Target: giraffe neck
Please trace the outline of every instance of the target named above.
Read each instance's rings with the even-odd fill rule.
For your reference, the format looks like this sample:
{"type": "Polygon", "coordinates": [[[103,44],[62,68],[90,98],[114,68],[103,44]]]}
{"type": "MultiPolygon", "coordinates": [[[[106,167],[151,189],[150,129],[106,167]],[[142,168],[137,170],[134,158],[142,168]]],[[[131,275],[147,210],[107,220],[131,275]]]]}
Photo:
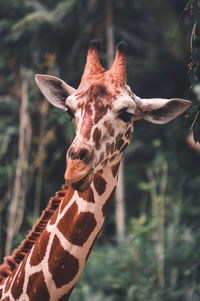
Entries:
{"type": "Polygon", "coordinates": [[[60,300],[67,300],[81,273],[88,257],[95,240],[102,226],[106,216],[108,208],[114,193],[117,182],[119,163],[111,168],[105,168],[95,174],[91,185],[85,192],[79,192],[70,187],[68,191],[38,240],[24,259],[19,266],[6,280],[0,288],[3,298],[8,297],[12,300],[49,300],[53,301],[60,300]]]}

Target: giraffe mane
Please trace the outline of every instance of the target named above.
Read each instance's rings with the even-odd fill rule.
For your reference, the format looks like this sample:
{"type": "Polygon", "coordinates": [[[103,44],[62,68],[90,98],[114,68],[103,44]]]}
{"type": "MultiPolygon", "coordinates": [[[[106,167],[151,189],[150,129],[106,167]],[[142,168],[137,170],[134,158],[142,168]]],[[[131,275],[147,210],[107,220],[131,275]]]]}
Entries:
{"type": "Polygon", "coordinates": [[[40,217],[32,228],[32,229],[27,236],[21,243],[18,248],[14,250],[11,256],[7,256],[4,258],[4,262],[0,267],[0,282],[1,284],[4,280],[6,278],[14,271],[34,245],[36,243],[44,229],[46,228],[47,224],[54,213],[60,204],[67,191],[69,187],[66,183],[62,186],[62,190],[58,191],[54,197],[50,198],[49,202],[47,206],[43,211],[40,217]]]}

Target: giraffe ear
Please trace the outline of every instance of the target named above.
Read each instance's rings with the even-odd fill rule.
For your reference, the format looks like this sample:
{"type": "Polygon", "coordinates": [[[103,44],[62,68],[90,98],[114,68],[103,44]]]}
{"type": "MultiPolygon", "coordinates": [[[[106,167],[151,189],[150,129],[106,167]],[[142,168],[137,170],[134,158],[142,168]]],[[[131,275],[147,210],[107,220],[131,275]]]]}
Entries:
{"type": "Polygon", "coordinates": [[[153,123],[160,124],[164,124],[170,121],[182,113],[187,109],[188,109],[191,104],[191,102],[190,101],[177,98],[170,99],[154,98],[152,99],[140,99],[140,108],[142,117],[146,120],[153,123]]]}
{"type": "Polygon", "coordinates": [[[65,110],[66,108],[65,102],[67,97],[75,92],[76,90],[72,87],[67,84],[62,80],[56,77],[48,75],[44,75],[38,74],[35,76],[35,80],[37,85],[41,91],[42,93],[51,104],[57,107],[65,110]]]}

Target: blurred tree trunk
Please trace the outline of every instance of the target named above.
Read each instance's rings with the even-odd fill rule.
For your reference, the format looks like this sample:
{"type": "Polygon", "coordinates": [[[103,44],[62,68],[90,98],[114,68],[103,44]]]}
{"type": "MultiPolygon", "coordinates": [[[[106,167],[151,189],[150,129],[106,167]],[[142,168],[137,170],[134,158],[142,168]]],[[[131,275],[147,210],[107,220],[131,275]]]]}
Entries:
{"type": "Polygon", "coordinates": [[[107,0],[106,3],[106,27],[107,45],[107,59],[108,67],[110,67],[112,65],[114,57],[114,38],[113,21],[113,9],[112,0],[107,0]]]}
{"type": "Polygon", "coordinates": [[[116,220],[117,236],[119,241],[122,241],[125,235],[125,213],[124,190],[124,167],[123,160],[122,160],[120,168],[120,171],[118,180],[118,184],[116,190],[116,208],[115,212],[116,216],[116,220]]]}
{"type": "Polygon", "coordinates": [[[0,244],[2,247],[0,249],[0,262],[2,262],[4,257],[4,251],[5,241],[3,233],[4,230],[5,232],[6,226],[3,221],[2,217],[4,213],[5,207],[8,206],[9,200],[11,199],[12,195],[11,187],[9,187],[7,192],[3,199],[0,200],[0,232],[0,244]]]}
{"type": "MultiPolygon", "coordinates": [[[[121,165],[119,177],[115,195],[116,197],[115,209],[116,227],[118,241],[122,241],[124,237],[125,233],[125,215],[124,194],[124,178],[123,167],[123,163],[122,161],[121,165]]],[[[106,25],[107,47],[107,56],[108,68],[112,65],[114,57],[114,41],[113,20],[113,5],[112,0],[107,0],[106,3],[106,25]]]]}
{"type": "Polygon", "coordinates": [[[19,229],[22,223],[24,214],[25,200],[28,184],[28,160],[30,151],[32,131],[30,120],[30,115],[28,109],[28,82],[26,78],[26,74],[25,70],[20,70],[22,71],[16,74],[17,81],[15,81],[15,85],[16,96],[19,100],[19,129],[18,152],[18,156],[14,186],[12,194],[12,198],[10,206],[9,213],[7,229],[7,236],[5,246],[5,255],[9,255],[11,250],[13,238],[15,234],[19,229]]]}
{"type": "MultiPolygon", "coordinates": [[[[37,169],[36,174],[36,182],[35,193],[34,206],[34,210],[33,214],[35,219],[39,218],[40,212],[41,195],[42,191],[43,176],[44,168],[44,163],[46,158],[45,149],[45,145],[46,143],[45,138],[47,127],[47,119],[49,107],[49,102],[43,99],[42,102],[40,109],[40,116],[41,114],[40,120],[39,137],[38,144],[38,148],[36,156],[36,158],[34,166],[37,169]]],[[[48,75],[53,75],[53,73],[55,65],[55,55],[51,53],[46,53],[44,57],[44,61],[45,73],[50,74],[48,75]]]]}
{"type": "MultiPolygon", "coordinates": [[[[160,287],[164,287],[165,283],[164,270],[164,256],[165,250],[164,243],[165,239],[164,235],[165,217],[165,196],[167,184],[167,172],[168,168],[167,163],[168,162],[164,161],[161,166],[160,169],[160,180],[159,187],[157,187],[154,171],[150,168],[147,171],[147,176],[149,180],[150,186],[151,187],[150,192],[152,204],[153,216],[155,223],[155,230],[156,248],[156,252],[158,261],[157,270],[158,283],[160,287]]],[[[157,300],[161,300],[160,298],[157,300]]]]}
{"type": "Polygon", "coordinates": [[[36,156],[36,161],[34,165],[35,168],[36,166],[36,175],[35,194],[34,205],[33,214],[35,219],[39,218],[40,212],[41,194],[42,190],[44,163],[46,157],[45,152],[45,143],[44,139],[46,131],[47,121],[47,116],[49,107],[49,103],[48,102],[44,100],[44,101],[40,108],[40,115],[41,113],[40,124],[39,133],[38,148],[36,156]]]}

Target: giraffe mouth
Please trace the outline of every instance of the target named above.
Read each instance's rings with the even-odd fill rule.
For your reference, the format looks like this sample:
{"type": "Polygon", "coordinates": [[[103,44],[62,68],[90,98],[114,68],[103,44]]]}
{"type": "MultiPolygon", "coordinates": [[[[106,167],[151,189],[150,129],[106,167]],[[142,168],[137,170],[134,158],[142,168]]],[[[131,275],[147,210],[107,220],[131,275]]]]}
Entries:
{"type": "Polygon", "coordinates": [[[80,192],[82,192],[88,189],[92,181],[93,177],[93,170],[90,170],[82,179],[77,182],[75,182],[71,183],[72,188],[80,192]]]}

